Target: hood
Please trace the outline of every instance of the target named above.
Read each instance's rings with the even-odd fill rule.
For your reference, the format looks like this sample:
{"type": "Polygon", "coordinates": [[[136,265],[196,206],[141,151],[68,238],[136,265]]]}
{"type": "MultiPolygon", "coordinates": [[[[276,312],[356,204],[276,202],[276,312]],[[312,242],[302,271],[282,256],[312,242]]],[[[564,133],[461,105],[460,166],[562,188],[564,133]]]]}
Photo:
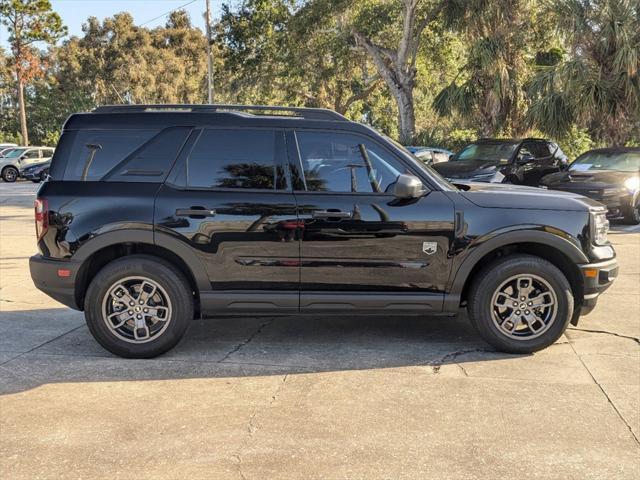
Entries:
{"type": "Polygon", "coordinates": [[[455,161],[452,161],[436,163],[431,167],[443,176],[447,178],[469,178],[480,175],[490,174],[499,170],[499,166],[505,166],[496,161],[483,161],[479,160],[475,161],[468,161],[459,160],[455,161]]]}
{"type": "Polygon", "coordinates": [[[586,211],[593,207],[602,208],[600,203],[586,197],[572,193],[546,190],[538,188],[507,184],[472,183],[465,184],[461,194],[471,202],[481,207],[492,208],[504,208],[550,210],[586,211]]]}
{"type": "Polygon", "coordinates": [[[544,186],[555,187],[562,185],[571,185],[575,184],[576,186],[585,185],[614,185],[619,186],[627,179],[638,174],[631,172],[625,172],[610,170],[574,171],[557,172],[546,176],[540,181],[544,186]]]}

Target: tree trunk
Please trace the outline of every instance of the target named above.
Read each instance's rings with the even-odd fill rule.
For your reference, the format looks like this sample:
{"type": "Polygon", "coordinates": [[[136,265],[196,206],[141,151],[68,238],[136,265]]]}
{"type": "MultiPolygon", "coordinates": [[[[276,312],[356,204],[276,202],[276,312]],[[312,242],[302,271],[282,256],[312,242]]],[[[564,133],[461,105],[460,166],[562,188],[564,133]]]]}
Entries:
{"type": "Polygon", "coordinates": [[[26,111],[24,97],[24,86],[21,73],[17,70],[17,82],[19,110],[20,126],[21,127],[22,143],[25,147],[29,145],[28,133],[26,115],[26,111]]]}
{"type": "Polygon", "coordinates": [[[411,145],[413,142],[415,134],[415,111],[414,106],[413,91],[412,87],[404,87],[400,86],[392,90],[398,107],[398,114],[399,136],[400,143],[404,145],[411,145]]]}

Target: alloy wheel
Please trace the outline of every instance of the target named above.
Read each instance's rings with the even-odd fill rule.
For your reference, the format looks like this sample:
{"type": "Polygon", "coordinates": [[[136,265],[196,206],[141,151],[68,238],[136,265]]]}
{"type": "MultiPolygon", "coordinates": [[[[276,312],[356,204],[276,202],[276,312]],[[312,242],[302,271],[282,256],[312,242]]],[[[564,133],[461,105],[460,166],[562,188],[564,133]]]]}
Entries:
{"type": "Polygon", "coordinates": [[[103,319],[110,331],[120,339],[132,343],[144,343],[154,340],[164,333],[171,320],[172,308],[171,302],[167,293],[158,283],[148,278],[140,276],[123,278],[113,284],[107,292],[103,300],[102,311],[103,319]]]}
{"type": "Polygon", "coordinates": [[[509,278],[498,287],[492,296],[491,305],[492,320],[500,333],[512,339],[521,340],[529,340],[538,337],[548,330],[557,317],[558,303],[556,293],[548,282],[541,277],[531,274],[519,274],[509,278]]]}
{"type": "Polygon", "coordinates": [[[18,174],[17,170],[15,168],[11,167],[7,167],[3,172],[2,176],[3,178],[6,182],[15,182],[17,178],[18,174]]]}

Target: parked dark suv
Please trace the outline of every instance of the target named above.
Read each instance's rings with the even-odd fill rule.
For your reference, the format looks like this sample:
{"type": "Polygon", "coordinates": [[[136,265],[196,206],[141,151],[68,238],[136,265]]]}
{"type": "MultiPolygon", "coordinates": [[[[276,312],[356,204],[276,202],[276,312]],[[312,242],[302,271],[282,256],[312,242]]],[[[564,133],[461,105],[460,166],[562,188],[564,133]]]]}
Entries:
{"type": "Polygon", "coordinates": [[[111,352],[127,357],[151,357],[170,350],[182,337],[192,318],[213,315],[348,314],[455,315],[464,304],[479,334],[498,349],[509,352],[531,352],[551,345],[578,316],[593,309],[597,298],[611,283],[617,274],[616,254],[607,240],[606,208],[591,199],[571,194],[503,185],[451,185],[400,147],[369,128],[328,110],[245,106],[164,106],[108,106],[69,117],[52,161],[49,179],[40,186],[35,209],[39,254],[29,260],[35,286],[64,304],[85,312],[88,326],[97,341],[111,352]]]}
{"type": "Polygon", "coordinates": [[[478,182],[501,183],[508,183],[532,186],[538,186],[542,177],[565,169],[568,163],[567,158],[558,145],[548,140],[535,138],[523,139],[480,139],[466,146],[448,161],[436,164],[432,167],[450,181],[458,181],[462,180],[478,182]]]}

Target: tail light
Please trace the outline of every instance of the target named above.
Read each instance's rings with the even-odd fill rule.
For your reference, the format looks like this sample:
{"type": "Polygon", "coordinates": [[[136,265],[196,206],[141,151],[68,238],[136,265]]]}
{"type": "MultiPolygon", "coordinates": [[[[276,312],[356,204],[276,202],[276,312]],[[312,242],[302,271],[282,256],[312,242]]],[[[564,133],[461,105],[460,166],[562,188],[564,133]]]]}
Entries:
{"type": "Polygon", "coordinates": [[[39,198],[35,200],[35,221],[37,241],[41,240],[46,233],[48,229],[49,224],[48,219],[48,203],[46,199],[41,199],[39,198]]]}

